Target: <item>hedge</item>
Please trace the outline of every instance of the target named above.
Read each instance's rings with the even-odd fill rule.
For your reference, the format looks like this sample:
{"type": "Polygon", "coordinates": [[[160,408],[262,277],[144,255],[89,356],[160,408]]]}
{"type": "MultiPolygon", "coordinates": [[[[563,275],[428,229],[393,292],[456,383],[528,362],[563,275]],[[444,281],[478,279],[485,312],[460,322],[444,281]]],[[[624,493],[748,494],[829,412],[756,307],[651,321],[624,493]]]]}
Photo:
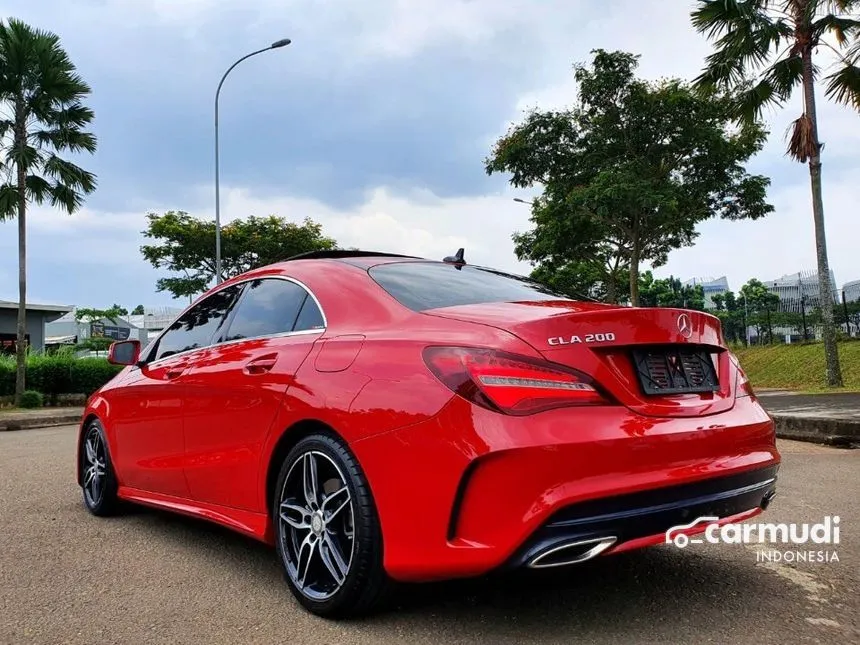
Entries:
{"type": "MultiPolygon", "coordinates": [[[[26,386],[28,390],[36,390],[42,393],[54,403],[58,395],[75,394],[88,396],[116,375],[123,367],[108,363],[105,358],[84,358],[78,359],[70,355],[32,355],[27,358],[26,373],[26,386]]],[[[0,360],[0,396],[9,396],[14,394],[15,388],[16,366],[14,357],[2,356],[0,360]]]]}

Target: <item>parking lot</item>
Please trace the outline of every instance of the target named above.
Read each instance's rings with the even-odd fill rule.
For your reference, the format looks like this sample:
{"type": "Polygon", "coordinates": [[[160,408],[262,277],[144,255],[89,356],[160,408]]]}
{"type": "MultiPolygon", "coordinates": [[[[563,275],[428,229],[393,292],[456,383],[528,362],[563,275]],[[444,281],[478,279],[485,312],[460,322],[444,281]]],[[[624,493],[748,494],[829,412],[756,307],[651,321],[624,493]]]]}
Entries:
{"type": "Polygon", "coordinates": [[[860,452],[789,442],[780,444],[785,458],[777,497],[764,519],[782,522],[820,522],[825,515],[840,515],[841,543],[836,547],[839,563],[757,564],[753,546],[696,544],[682,550],[669,546],[604,558],[559,573],[408,587],[400,593],[390,611],[361,621],[330,623],[303,613],[286,588],[272,550],[206,523],[139,508],[107,521],[87,515],[74,482],[74,427],[0,432],[0,643],[211,643],[340,643],[399,643],[443,645],[449,643],[846,643],[860,640],[860,452]]]}

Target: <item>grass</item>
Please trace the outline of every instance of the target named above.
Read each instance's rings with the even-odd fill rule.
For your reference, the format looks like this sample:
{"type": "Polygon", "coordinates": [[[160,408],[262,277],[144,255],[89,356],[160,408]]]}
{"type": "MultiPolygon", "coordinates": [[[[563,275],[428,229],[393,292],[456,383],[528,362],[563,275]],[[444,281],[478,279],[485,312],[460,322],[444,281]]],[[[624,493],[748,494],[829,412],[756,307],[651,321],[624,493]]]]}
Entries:
{"type": "Polygon", "coordinates": [[[817,343],[766,346],[745,348],[741,347],[733,349],[755,388],[784,389],[813,393],[840,391],[848,391],[860,392],[860,341],[845,341],[839,343],[839,353],[844,385],[843,390],[835,390],[827,387],[825,377],[825,362],[823,344],[817,343]]]}

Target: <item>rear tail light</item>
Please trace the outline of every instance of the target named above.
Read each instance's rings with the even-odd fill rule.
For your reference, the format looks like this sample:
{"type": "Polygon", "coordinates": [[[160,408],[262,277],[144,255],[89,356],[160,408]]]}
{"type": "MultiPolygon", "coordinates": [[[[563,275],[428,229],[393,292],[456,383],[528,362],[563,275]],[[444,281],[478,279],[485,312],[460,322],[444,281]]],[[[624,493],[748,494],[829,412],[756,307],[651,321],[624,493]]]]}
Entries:
{"type": "Polygon", "coordinates": [[[578,371],[541,360],[488,349],[453,347],[427,347],[423,353],[425,362],[434,375],[454,392],[477,405],[507,414],[520,416],[560,407],[588,405],[605,405],[611,403],[589,376],[578,371]]]}
{"type": "Polygon", "coordinates": [[[736,397],[755,397],[755,392],[747,375],[741,366],[737,357],[732,353],[730,353],[731,360],[737,371],[736,390],[736,397]]]}

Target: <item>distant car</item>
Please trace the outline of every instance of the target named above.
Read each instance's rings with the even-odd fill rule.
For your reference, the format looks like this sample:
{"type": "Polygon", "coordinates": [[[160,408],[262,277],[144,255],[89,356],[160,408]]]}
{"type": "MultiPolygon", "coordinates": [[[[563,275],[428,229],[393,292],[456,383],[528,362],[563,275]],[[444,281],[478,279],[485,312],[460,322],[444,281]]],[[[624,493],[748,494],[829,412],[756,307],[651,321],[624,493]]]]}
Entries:
{"type": "Polygon", "coordinates": [[[773,497],[779,461],[772,422],[724,341],[718,319],[706,313],[665,308],[631,308],[570,299],[519,276],[466,264],[461,253],[442,262],[380,253],[335,251],[314,253],[246,273],[209,290],[142,351],[138,341],[115,342],[109,360],[127,367],[89,399],[81,424],[77,464],[85,505],[95,516],[113,513],[121,499],[203,518],[275,546],[290,589],[304,607],[320,616],[341,617],[371,611],[392,582],[449,579],[508,569],[557,567],[663,542],[666,529],[705,514],[737,521],[761,512],[773,497]]]}

